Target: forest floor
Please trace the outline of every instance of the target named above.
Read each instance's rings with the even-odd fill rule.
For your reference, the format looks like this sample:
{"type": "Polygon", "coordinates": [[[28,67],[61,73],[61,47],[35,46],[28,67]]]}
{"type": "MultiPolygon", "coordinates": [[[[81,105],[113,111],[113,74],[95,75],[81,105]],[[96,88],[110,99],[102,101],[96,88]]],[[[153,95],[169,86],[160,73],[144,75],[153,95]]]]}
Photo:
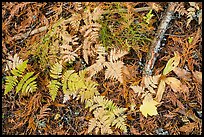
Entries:
{"type": "MultiPolygon", "coordinates": [[[[173,15],[170,18],[166,28],[164,34],[160,34],[158,29],[167,13],[167,8],[171,3],[163,2],[48,2],[2,2],[2,134],[7,135],[48,135],[52,134],[67,135],[105,134],[128,135],[200,135],[202,132],[202,2],[177,2],[172,11],[173,15]],[[97,85],[92,94],[90,91],[90,96],[99,92],[99,96],[103,96],[107,99],[113,101],[115,105],[123,109],[124,112],[114,118],[120,117],[125,119],[124,124],[119,122],[120,126],[116,127],[113,123],[106,128],[98,126],[104,122],[93,125],[93,120],[103,121],[104,116],[96,116],[96,110],[101,110],[100,107],[93,112],[87,108],[88,97],[83,96],[80,88],[72,93],[68,94],[64,92],[64,85],[59,87],[56,94],[48,87],[53,77],[49,73],[57,74],[61,78],[60,66],[56,72],[58,73],[49,72],[57,62],[63,65],[63,73],[67,70],[74,70],[75,74],[84,70],[89,71],[88,77],[85,81],[93,80],[97,85]],[[18,90],[19,85],[15,88],[9,90],[8,76],[12,76],[20,81],[22,76],[17,77],[12,71],[19,64],[24,60],[28,60],[26,71],[35,73],[37,87],[30,90],[28,84],[28,79],[24,80],[22,90],[18,90]],[[145,99],[147,96],[153,98],[155,105],[152,109],[150,107],[142,110],[142,105],[145,105],[145,99]],[[152,73],[147,76],[145,75],[146,67],[149,61],[151,65],[153,59],[155,59],[155,63],[153,63],[152,73]],[[162,35],[158,50],[155,53],[153,40],[157,40],[158,35],[162,35]],[[26,91],[33,91],[32,93],[24,94],[23,87],[26,91]],[[152,78],[153,84],[152,84],[148,78],[152,78]],[[85,103],[79,98],[85,98],[85,103]],[[155,82],[156,75],[159,79],[155,82]],[[150,56],[154,53],[155,56],[150,56]]],[[[105,113],[111,110],[104,110],[100,113],[105,113]]],[[[68,82],[69,91],[72,91],[68,82]]],[[[62,74],[62,82],[65,75],[62,74]]],[[[76,82],[81,80],[77,78],[76,82]]],[[[27,73],[22,72],[23,75],[27,73]]]]}

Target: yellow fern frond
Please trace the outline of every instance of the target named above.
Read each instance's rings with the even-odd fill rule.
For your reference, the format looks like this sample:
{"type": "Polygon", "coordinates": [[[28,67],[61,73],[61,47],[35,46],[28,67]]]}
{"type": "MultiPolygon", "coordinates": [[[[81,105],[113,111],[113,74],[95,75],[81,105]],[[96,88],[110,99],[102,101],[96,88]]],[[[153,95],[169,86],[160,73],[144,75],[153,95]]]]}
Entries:
{"type": "Polygon", "coordinates": [[[65,95],[66,94],[67,96],[68,92],[68,82],[70,75],[75,71],[73,70],[68,70],[63,74],[62,79],[62,89],[65,95]]]}
{"type": "Polygon", "coordinates": [[[58,63],[54,64],[51,68],[50,72],[50,76],[55,79],[61,78],[62,70],[62,65],[58,63]]]}

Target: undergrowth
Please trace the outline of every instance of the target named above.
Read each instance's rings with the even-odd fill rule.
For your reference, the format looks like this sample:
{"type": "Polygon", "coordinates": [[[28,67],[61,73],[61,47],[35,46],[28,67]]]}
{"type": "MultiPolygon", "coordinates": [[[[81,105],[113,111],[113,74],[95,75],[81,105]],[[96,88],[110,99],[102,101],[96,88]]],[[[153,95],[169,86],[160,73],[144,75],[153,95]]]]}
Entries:
{"type": "MultiPolygon", "coordinates": [[[[94,3],[90,2],[72,2],[48,4],[44,2],[38,5],[37,3],[15,3],[11,4],[6,2],[3,7],[3,40],[2,44],[3,52],[3,72],[5,76],[2,78],[4,98],[17,101],[16,105],[9,102],[4,103],[9,105],[12,109],[14,115],[13,119],[7,118],[7,122],[13,125],[5,131],[13,133],[18,129],[25,130],[23,134],[51,134],[109,134],[152,134],[153,131],[146,132],[147,127],[155,131],[158,126],[155,122],[164,117],[169,123],[161,123],[160,126],[163,126],[174,134],[186,132],[190,125],[192,132],[200,127],[201,121],[196,118],[192,111],[193,101],[202,102],[201,96],[202,72],[200,54],[200,45],[202,41],[200,27],[192,33],[187,34],[187,38],[168,36],[168,40],[165,53],[159,56],[158,65],[154,69],[154,76],[143,76],[140,69],[142,60],[148,52],[153,52],[149,48],[157,30],[154,24],[158,22],[158,13],[165,9],[161,7],[167,4],[165,3],[160,4],[152,2],[98,2],[94,3]],[[173,123],[167,118],[174,118],[178,113],[183,115],[192,121],[182,122],[178,132],[168,127],[173,123]],[[19,19],[17,25],[21,26],[18,31],[14,31],[18,28],[12,23],[14,18],[18,18],[15,14],[23,18],[30,18],[21,22],[19,19]],[[36,25],[38,29],[25,35],[22,34],[30,27],[31,23],[36,25]],[[76,131],[73,126],[81,122],[83,125],[84,130],[80,132],[76,131]],[[44,25],[43,32],[38,32],[42,28],[34,18],[44,21],[41,25],[44,25]],[[71,124],[72,115],[76,115],[78,121],[71,124]],[[158,111],[163,107],[172,108],[164,111],[158,111]],[[8,15],[9,7],[12,8],[11,16],[8,15]],[[11,47],[14,47],[12,52],[7,53],[11,47]],[[39,7],[44,8],[42,14],[39,7]],[[12,32],[7,31],[13,26],[12,32]],[[167,99],[171,106],[165,103],[167,99]],[[190,101],[191,95],[195,98],[190,101]],[[4,11],[7,6],[8,11],[4,11]],[[18,43],[14,43],[17,38],[18,43]],[[76,111],[76,107],[81,109],[76,111]],[[16,37],[13,35],[19,33],[16,37]],[[35,10],[31,10],[32,6],[35,10]],[[19,41],[18,37],[22,37],[19,41]],[[168,97],[172,94],[172,98],[168,97]],[[135,118],[131,117],[135,114],[135,118]],[[29,8],[25,9],[27,5],[29,8]]],[[[202,21],[201,4],[195,2],[183,3],[181,1],[175,9],[187,22],[184,27],[179,21],[175,24],[184,30],[181,31],[187,31],[186,27],[192,27],[192,23],[196,22],[199,26],[202,21]],[[187,10],[185,6],[191,6],[187,10]]],[[[201,109],[201,102],[196,109],[201,109]]],[[[176,35],[181,32],[175,32],[176,35]]],[[[14,134],[20,134],[19,131],[14,134]]]]}

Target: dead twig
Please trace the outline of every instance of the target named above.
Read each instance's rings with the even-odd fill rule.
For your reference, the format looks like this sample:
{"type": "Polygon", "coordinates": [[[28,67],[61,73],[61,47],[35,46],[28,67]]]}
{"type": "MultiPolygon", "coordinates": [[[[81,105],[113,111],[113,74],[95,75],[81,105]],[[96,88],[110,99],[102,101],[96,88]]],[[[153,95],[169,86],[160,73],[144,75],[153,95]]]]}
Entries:
{"type": "Polygon", "coordinates": [[[21,40],[19,39],[27,38],[30,34],[30,36],[41,32],[46,31],[48,27],[47,26],[43,26],[43,27],[38,28],[31,31],[29,31],[23,34],[19,34],[13,37],[13,40],[21,40]]]}
{"type": "Polygon", "coordinates": [[[171,20],[174,13],[174,8],[176,7],[177,1],[176,3],[170,2],[166,11],[166,13],[163,19],[160,24],[156,34],[156,36],[153,41],[149,49],[150,52],[148,54],[146,60],[145,69],[144,67],[143,75],[150,75],[148,76],[152,75],[152,71],[157,57],[158,55],[158,51],[160,47],[161,43],[161,42],[169,24],[169,23],[171,20]]]}

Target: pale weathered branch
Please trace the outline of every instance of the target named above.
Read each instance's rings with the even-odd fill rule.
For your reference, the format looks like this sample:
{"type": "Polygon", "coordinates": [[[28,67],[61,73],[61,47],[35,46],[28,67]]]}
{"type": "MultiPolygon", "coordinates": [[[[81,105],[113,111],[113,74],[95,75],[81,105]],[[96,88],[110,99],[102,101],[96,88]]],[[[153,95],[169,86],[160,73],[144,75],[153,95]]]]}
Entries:
{"type": "Polygon", "coordinates": [[[31,31],[29,31],[23,34],[19,34],[13,37],[13,40],[18,40],[28,37],[30,34],[30,36],[44,31],[47,30],[48,27],[47,26],[43,26],[43,27],[38,28],[31,31]]]}
{"type": "Polygon", "coordinates": [[[170,2],[166,11],[166,13],[163,19],[160,24],[155,37],[149,49],[149,52],[146,59],[146,62],[144,70],[143,75],[150,75],[148,76],[152,75],[153,68],[157,57],[158,55],[158,51],[160,47],[161,43],[161,42],[169,24],[169,23],[171,20],[174,13],[174,9],[176,6],[177,2],[173,3],[174,2],[170,2]]]}

